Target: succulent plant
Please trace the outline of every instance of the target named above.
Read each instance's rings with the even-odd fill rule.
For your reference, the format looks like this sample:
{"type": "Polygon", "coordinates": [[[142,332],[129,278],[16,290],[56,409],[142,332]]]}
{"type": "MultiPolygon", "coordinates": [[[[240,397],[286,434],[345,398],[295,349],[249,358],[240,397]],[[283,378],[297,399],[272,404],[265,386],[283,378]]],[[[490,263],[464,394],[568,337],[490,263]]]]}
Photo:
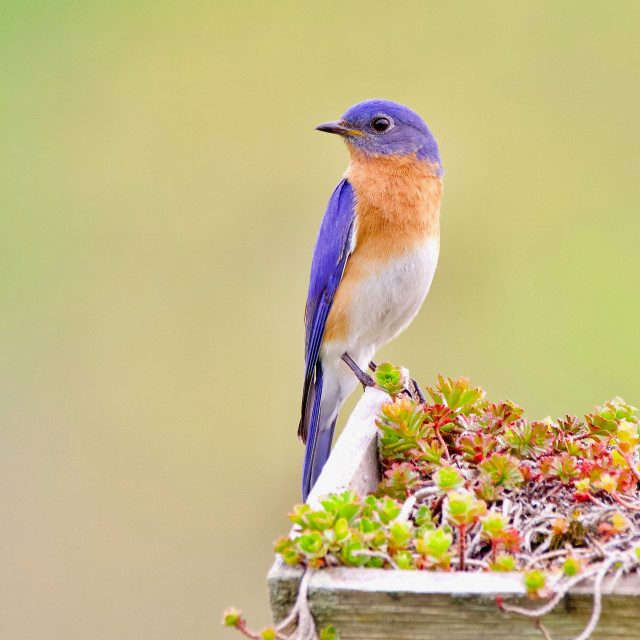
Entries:
{"type": "MultiPolygon", "coordinates": [[[[575,417],[531,421],[523,417],[523,410],[511,401],[487,402],[483,389],[472,386],[467,378],[438,378],[436,386],[425,389],[433,404],[416,401],[404,390],[402,369],[382,362],[374,374],[377,385],[388,392],[392,400],[383,405],[377,420],[383,477],[375,494],[361,497],[350,491],[323,497],[318,508],[297,504],[288,517],[296,527],[295,536],[278,538],[274,548],[287,564],[315,569],[336,565],[413,570],[480,570],[503,571],[524,570],[523,581],[529,598],[547,598],[551,593],[549,576],[593,575],[592,564],[601,560],[601,545],[621,544],[618,549],[632,566],[640,566],[640,535],[629,536],[640,529],[640,501],[638,497],[640,437],[637,410],[618,398],[597,407],[582,420],[575,417]],[[523,536],[527,513],[531,519],[549,500],[554,507],[553,516],[523,536]],[[534,556],[535,549],[552,551],[534,556]]],[[[232,608],[224,613],[224,623],[260,640],[281,640],[284,636],[272,626],[258,632],[247,631],[241,612],[232,608]]],[[[338,636],[332,627],[321,632],[319,640],[332,640],[338,636]]]]}

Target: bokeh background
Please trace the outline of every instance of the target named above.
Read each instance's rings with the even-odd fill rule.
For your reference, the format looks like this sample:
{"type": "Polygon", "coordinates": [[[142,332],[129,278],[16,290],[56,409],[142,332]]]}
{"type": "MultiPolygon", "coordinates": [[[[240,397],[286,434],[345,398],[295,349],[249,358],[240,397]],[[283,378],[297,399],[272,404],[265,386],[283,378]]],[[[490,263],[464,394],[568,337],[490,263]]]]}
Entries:
{"type": "MultiPolygon", "coordinates": [[[[440,266],[425,307],[410,329],[378,356],[405,365],[426,384],[439,373],[469,376],[494,398],[509,397],[523,405],[530,417],[583,412],[617,394],[639,405],[640,149],[640,4],[632,2],[309,2],[2,0],[0,46],[0,637],[15,640],[232,638],[219,624],[221,608],[235,603],[257,628],[269,623],[265,578],[274,538],[288,530],[286,511],[298,500],[302,447],[295,438],[302,376],[302,317],[312,247],[325,204],[348,159],[339,140],[312,130],[363,98],[386,97],[406,103],[424,116],[440,142],[446,173],[440,266]]],[[[341,416],[341,425],[358,397],[356,392],[341,416]]]]}

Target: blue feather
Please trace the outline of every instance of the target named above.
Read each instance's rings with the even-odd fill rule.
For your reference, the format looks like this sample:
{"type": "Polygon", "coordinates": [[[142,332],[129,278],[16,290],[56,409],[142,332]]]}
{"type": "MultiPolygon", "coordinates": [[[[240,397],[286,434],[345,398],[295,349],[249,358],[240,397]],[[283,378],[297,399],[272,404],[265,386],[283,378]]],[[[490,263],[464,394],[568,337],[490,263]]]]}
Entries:
{"type": "Polygon", "coordinates": [[[302,490],[305,501],[329,454],[335,422],[320,430],[320,405],[322,394],[322,368],[319,358],[320,347],[323,339],[328,316],[350,252],[353,231],[355,200],[353,189],[347,180],[343,179],[335,189],[329,201],[322,221],[313,256],[310,282],[305,313],[305,374],[300,423],[298,434],[306,444],[305,458],[303,467],[302,490]]]}

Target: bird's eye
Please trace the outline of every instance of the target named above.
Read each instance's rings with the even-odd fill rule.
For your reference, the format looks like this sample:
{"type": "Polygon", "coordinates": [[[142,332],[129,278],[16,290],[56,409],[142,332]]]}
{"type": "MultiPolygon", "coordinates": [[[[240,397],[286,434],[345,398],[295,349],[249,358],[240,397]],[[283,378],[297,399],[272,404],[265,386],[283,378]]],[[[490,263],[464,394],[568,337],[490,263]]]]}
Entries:
{"type": "Polygon", "coordinates": [[[372,120],[371,125],[374,131],[381,133],[386,131],[390,128],[392,123],[389,118],[385,117],[377,117],[372,120]]]}

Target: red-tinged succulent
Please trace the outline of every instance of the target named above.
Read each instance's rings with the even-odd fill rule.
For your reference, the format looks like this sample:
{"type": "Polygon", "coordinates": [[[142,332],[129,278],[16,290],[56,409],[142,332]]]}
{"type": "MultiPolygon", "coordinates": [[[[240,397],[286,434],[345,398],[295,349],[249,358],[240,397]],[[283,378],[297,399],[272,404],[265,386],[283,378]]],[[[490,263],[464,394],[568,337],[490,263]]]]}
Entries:
{"type": "Polygon", "coordinates": [[[565,534],[568,530],[569,526],[569,522],[564,518],[556,518],[551,521],[552,532],[556,536],[561,536],[565,534]]]}
{"type": "Polygon", "coordinates": [[[397,521],[390,524],[388,531],[387,542],[387,546],[389,553],[393,558],[397,552],[406,551],[409,547],[411,543],[414,531],[414,528],[412,523],[408,521],[397,521]]]}
{"type": "Polygon", "coordinates": [[[490,562],[490,568],[492,571],[507,572],[516,570],[516,561],[514,556],[506,553],[499,553],[495,561],[490,562]]]}
{"type": "Polygon", "coordinates": [[[579,476],[579,467],[578,460],[573,456],[563,451],[560,455],[546,458],[540,462],[540,468],[543,475],[547,478],[556,479],[565,484],[570,482],[579,476]]]}
{"type": "Polygon", "coordinates": [[[523,409],[516,404],[509,400],[498,403],[490,403],[487,405],[486,412],[501,420],[503,424],[509,424],[519,419],[523,413],[523,409]]]}
{"type": "Polygon", "coordinates": [[[501,542],[505,549],[512,553],[519,553],[521,550],[521,545],[523,540],[519,533],[515,527],[510,527],[505,531],[503,536],[501,542]]]}
{"type": "Polygon", "coordinates": [[[537,482],[541,479],[541,475],[540,471],[538,467],[526,463],[526,461],[523,461],[519,468],[521,474],[522,474],[524,483],[526,484],[530,482],[537,482]]]}
{"type": "Polygon", "coordinates": [[[530,422],[524,419],[520,419],[505,428],[499,439],[502,445],[508,448],[509,452],[520,459],[535,458],[549,450],[552,444],[553,438],[550,425],[546,422],[530,422]]]}
{"type": "Polygon", "coordinates": [[[636,475],[632,473],[630,469],[622,469],[618,477],[618,492],[622,494],[633,494],[637,491],[638,481],[636,475]]]}
{"type": "Polygon", "coordinates": [[[551,447],[558,452],[565,452],[576,458],[584,458],[587,454],[587,448],[584,444],[584,440],[577,440],[572,436],[559,431],[553,433],[553,441],[551,447]]]}
{"type": "Polygon", "coordinates": [[[451,491],[447,497],[445,508],[444,508],[446,520],[456,527],[465,526],[469,526],[475,523],[479,517],[486,513],[486,504],[484,501],[475,499],[473,495],[466,491],[451,491]]]}
{"type": "Polygon", "coordinates": [[[493,561],[496,561],[497,546],[501,543],[508,527],[508,518],[497,512],[491,512],[481,518],[481,532],[482,538],[490,541],[492,547],[493,561]]]}
{"type": "Polygon", "coordinates": [[[396,499],[403,500],[407,498],[409,494],[420,486],[422,482],[420,473],[415,468],[413,464],[409,462],[403,462],[401,463],[393,463],[390,468],[385,471],[384,476],[378,488],[376,495],[380,497],[386,495],[396,499]]]}
{"type": "Polygon", "coordinates": [[[585,432],[586,426],[584,422],[580,420],[575,416],[566,415],[565,420],[558,420],[558,427],[561,432],[566,435],[571,436],[581,435],[585,432]]]}
{"type": "Polygon", "coordinates": [[[618,427],[622,421],[634,422],[637,426],[638,420],[636,416],[638,410],[628,405],[621,398],[617,397],[614,400],[607,402],[601,407],[595,407],[593,412],[585,417],[589,429],[592,436],[603,438],[608,438],[615,435],[618,427]]]}
{"type": "Polygon", "coordinates": [[[530,599],[546,598],[551,594],[551,590],[547,584],[547,577],[545,572],[535,569],[536,570],[529,571],[524,574],[523,579],[527,594],[530,599]]]}
{"type": "Polygon", "coordinates": [[[482,471],[478,476],[472,488],[476,496],[477,497],[489,503],[497,501],[500,498],[504,491],[504,487],[496,485],[489,473],[482,471]]]}
{"type": "Polygon", "coordinates": [[[619,423],[615,438],[618,449],[624,454],[629,454],[636,450],[640,442],[640,438],[638,432],[638,425],[624,420],[619,423]]]}
{"type": "Polygon", "coordinates": [[[474,424],[479,427],[485,432],[497,435],[503,432],[506,427],[521,418],[523,411],[521,407],[508,400],[500,403],[490,403],[486,405],[480,415],[475,418],[474,424]]]}
{"type": "Polygon", "coordinates": [[[600,523],[598,530],[599,535],[602,536],[605,542],[614,536],[624,532],[629,528],[630,524],[627,518],[621,512],[615,512],[608,520],[600,523]]]}
{"type": "Polygon", "coordinates": [[[574,483],[574,490],[573,495],[576,501],[583,502],[589,500],[591,493],[591,482],[588,477],[584,477],[574,483]]]}
{"type": "Polygon", "coordinates": [[[593,481],[593,486],[598,489],[612,494],[616,492],[618,484],[617,478],[617,474],[605,472],[601,473],[597,479],[593,481]]]}
{"type": "Polygon", "coordinates": [[[435,438],[429,441],[425,439],[418,442],[416,447],[407,453],[407,457],[413,461],[423,474],[429,474],[446,462],[445,455],[447,452],[446,444],[442,444],[435,438]]]}
{"type": "Polygon", "coordinates": [[[234,607],[228,607],[223,611],[222,624],[233,627],[242,626],[244,622],[241,611],[234,607]]]}
{"type": "Polygon", "coordinates": [[[447,496],[443,510],[445,518],[448,522],[458,529],[459,536],[458,541],[459,564],[460,570],[465,570],[466,540],[466,535],[469,527],[475,524],[480,517],[486,513],[487,506],[483,500],[476,499],[473,494],[466,492],[461,492],[451,491],[447,496]]]}
{"type": "Polygon", "coordinates": [[[449,570],[452,555],[449,551],[453,541],[453,537],[451,533],[446,531],[442,528],[427,530],[422,532],[415,542],[416,551],[419,555],[418,568],[439,568],[449,570]]]}
{"type": "Polygon", "coordinates": [[[443,404],[435,404],[431,405],[426,405],[425,410],[426,416],[425,421],[434,429],[438,429],[441,431],[449,431],[455,427],[454,422],[456,415],[454,410],[443,404]]]}
{"type": "Polygon", "coordinates": [[[489,475],[496,486],[500,486],[506,489],[514,489],[525,481],[524,480],[518,460],[512,456],[504,454],[493,454],[479,465],[479,469],[489,475]]]}
{"type": "Polygon", "coordinates": [[[450,466],[446,466],[439,469],[431,476],[439,493],[446,494],[447,492],[460,489],[464,485],[465,479],[458,470],[450,466]]]}
{"type": "Polygon", "coordinates": [[[427,391],[433,400],[435,404],[443,404],[457,414],[461,414],[468,416],[480,413],[484,405],[485,392],[480,388],[471,388],[469,379],[464,377],[460,377],[454,380],[451,378],[444,378],[441,374],[438,377],[438,384],[434,387],[427,387],[427,391]]]}
{"type": "Polygon", "coordinates": [[[457,444],[457,448],[462,454],[464,459],[469,462],[478,463],[483,461],[491,452],[495,450],[498,445],[498,440],[494,435],[480,431],[464,432],[458,439],[457,444]]]}
{"type": "Polygon", "coordinates": [[[512,553],[518,553],[520,549],[521,538],[518,532],[514,527],[510,527],[508,518],[497,512],[491,512],[481,519],[481,534],[482,538],[487,540],[491,543],[492,551],[492,562],[497,563],[497,551],[500,546],[512,553]]]}
{"type": "Polygon", "coordinates": [[[376,423],[380,431],[379,443],[382,458],[389,464],[394,461],[402,461],[406,459],[408,452],[419,447],[421,442],[429,442],[433,435],[433,428],[424,424],[426,414],[422,406],[407,398],[397,398],[394,402],[386,403],[382,406],[380,419],[376,423]]]}

